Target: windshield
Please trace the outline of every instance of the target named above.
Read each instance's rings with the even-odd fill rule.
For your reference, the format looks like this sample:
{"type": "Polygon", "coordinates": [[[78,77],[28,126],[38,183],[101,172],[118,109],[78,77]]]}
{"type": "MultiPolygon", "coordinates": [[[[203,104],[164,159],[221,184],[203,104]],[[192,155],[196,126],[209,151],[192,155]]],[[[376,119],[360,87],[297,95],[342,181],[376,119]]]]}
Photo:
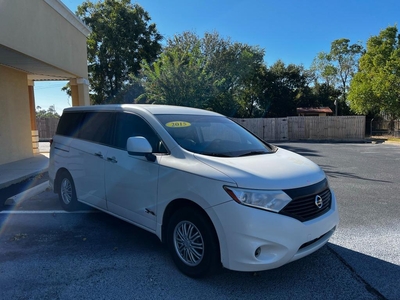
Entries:
{"type": "Polygon", "coordinates": [[[233,157],[255,155],[270,153],[276,151],[273,147],[263,142],[239,125],[225,117],[219,116],[185,115],[154,115],[178,144],[183,148],[192,152],[211,156],[226,157],[233,157]]]}

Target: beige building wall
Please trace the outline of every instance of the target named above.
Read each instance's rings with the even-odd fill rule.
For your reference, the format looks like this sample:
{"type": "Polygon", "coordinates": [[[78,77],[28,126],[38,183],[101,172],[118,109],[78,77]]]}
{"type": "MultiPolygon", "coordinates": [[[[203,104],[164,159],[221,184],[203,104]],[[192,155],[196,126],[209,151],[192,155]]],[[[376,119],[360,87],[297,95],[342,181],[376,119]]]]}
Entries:
{"type": "Polygon", "coordinates": [[[61,71],[70,73],[71,78],[76,78],[78,77],[87,78],[86,36],[84,35],[66,19],[69,18],[79,24],[76,20],[76,16],[67,14],[65,18],[54,10],[58,5],[62,11],[62,4],[58,1],[34,0],[16,0],[10,1],[4,0],[0,0],[0,40],[2,45],[39,60],[45,63],[57,68],[61,71]]]}
{"type": "Polygon", "coordinates": [[[30,120],[30,112],[28,100],[27,75],[26,73],[5,67],[0,65],[0,89],[1,93],[0,102],[0,164],[13,161],[32,156],[33,151],[32,146],[30,120]]]}
{"type": "Polygon", "coordinates": [[[88,86],[87,55],[86,39],[91,31],[59,0],[0,0],[0,142],[0,164],[6,163],[31,157],[37,152],[37,130],[33,119],[35,115],[35,100],[33,86],[35,81],[43,80],[47,81],[62,80],[69,80],[71,84],[73,105],[90,105],[88,86]]]}

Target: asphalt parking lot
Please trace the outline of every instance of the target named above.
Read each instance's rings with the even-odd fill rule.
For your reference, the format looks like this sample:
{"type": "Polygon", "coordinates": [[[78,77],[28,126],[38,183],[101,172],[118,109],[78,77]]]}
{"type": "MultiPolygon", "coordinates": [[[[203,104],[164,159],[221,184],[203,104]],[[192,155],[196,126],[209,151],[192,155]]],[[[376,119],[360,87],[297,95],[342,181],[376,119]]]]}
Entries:
{"type": "Polygon", "coordinates": [[[277,269],[258,273],[245,273],[222,270],[217,274],[203,279],[197,280],[186,277],[177,271],[166,249],[155,236],[109,215],[90,209],[74,213],[63,212],[57,201],[57,197],[50,190],[20,202],[18,206],[8,206],[0,215],[0,299],[245,299],[400,299],[400,200],[400,145],[382,144],[328,144],[284,143],[277,145],[308,157],[324,169],[337,196],[341,221],[338,230],[327,245],[312,255],[277,269]]]}

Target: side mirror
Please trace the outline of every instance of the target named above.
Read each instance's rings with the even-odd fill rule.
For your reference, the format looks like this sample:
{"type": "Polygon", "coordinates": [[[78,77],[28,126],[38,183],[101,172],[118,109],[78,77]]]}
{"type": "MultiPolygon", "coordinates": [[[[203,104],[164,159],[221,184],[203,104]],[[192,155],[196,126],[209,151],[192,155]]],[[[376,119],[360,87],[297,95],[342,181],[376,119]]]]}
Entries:
{"type": "Polygon", "coordinates": [[[156,160],[156,156],[152,154],[153,150],[150,144],[146,138],[139,136],[135,136],[137,137],[132,137],[128,138],[127,143],[127,152],[131,155],[141,156],[145,156],[147,160],[154,162],[156,160]]]}

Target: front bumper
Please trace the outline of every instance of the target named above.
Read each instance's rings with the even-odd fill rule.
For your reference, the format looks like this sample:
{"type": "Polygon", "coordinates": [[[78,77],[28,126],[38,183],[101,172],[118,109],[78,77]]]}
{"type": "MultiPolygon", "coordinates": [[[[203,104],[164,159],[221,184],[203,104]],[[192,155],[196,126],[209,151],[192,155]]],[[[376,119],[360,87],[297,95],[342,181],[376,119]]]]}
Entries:
{"type": "Polygon", "coordinates": [[[314,252],[326,244],[334,232],[339,221],[335,194],[332,191],[332,200],[331,209],[326,213],[319,217],[306,222],[301,222],[293,218],[259,209],[244,206],[232,201],[213,207],[214,212],[222,226],[216,229],[220,239],[220,243],[224,243],[226,247],[221,247],[221,258],[223,266],[231,270],[244,271],[259,271],[271,269],[279,267],[287,263],[297,260],[314,252]]]}

